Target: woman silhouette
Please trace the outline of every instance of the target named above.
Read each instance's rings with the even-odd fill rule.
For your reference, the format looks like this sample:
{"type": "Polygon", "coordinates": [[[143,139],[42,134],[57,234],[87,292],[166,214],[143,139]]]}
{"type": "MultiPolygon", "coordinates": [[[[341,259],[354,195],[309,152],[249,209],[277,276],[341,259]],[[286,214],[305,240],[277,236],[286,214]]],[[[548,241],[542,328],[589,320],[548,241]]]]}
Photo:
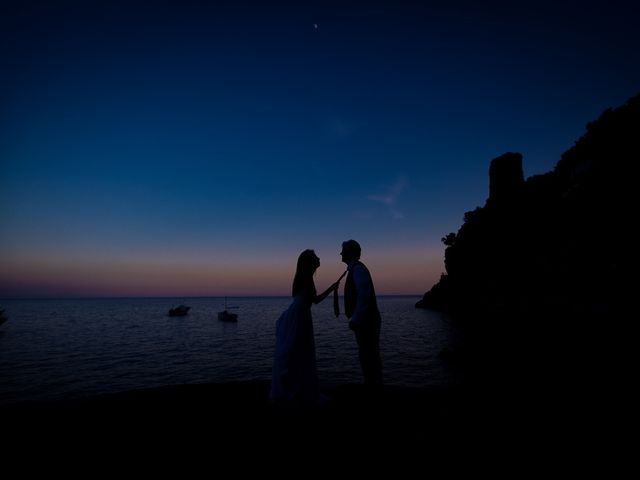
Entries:
{"type": "Polygon", "coordinates": [[[314,335],[311,311],[311,305],[319,303],[340,286],[338,281],[321,294],[317,296],[313,276],[321,262],[313,250],[305,250],[299,256],[292,288],[293,302],[281,315],[276,324],[276,336],[270,397],[272,401],[283,405],[299,407],[317,406],[321,401],[318,384],[314,335]]]}

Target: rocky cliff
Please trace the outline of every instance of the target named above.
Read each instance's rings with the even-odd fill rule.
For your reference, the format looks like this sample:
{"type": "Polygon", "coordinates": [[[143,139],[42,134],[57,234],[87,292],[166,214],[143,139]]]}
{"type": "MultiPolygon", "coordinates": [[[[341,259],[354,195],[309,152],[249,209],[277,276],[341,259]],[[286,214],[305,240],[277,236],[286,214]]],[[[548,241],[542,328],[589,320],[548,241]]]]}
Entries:
{"type": "Polygon", "coordinates": [[[631,240],[635,216],[631,204],[636,182],[636,166],[640,158],[640,94],[618,108],[607,110],[595,121],[587,125],[585,134],[563,155],[551,172],[523,179],[522,156],[517,153],[507,153],[491,161],[489,172],[489,196],[484,206],[464,214],[464,222],[458,231],[444,236],[446,272],[416,306],[451,311],[487,312],[544,310],[549,308],[591,311],[614,309],[625,296],[625,287],[634,244],[631,240]]]}

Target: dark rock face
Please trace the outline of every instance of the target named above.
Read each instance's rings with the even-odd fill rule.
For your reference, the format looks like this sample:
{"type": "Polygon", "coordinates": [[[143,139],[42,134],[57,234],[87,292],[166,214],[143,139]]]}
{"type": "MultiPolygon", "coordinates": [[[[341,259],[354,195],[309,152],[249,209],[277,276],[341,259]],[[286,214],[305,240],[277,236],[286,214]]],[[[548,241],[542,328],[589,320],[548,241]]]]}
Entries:
{"type": "Polygon", "coordinates": [[[485,205],[467,213],[459,230],[444,237],[446,273],[416,306],[451,311],[482,313],[544,311],[550,308],[587,312],[615,308],[625,296],[622,279],[627,277],[629,249],[623,246],[630,223],[635,216],[631,208],[638,160],[640,156],[640,100],[639,94],[619,108],[606,110],[598,120],[587,125],[587,132],[560,159],[553,171],[523,180],[522,155],[508,152],[491,162],[489,197],[485,205]]]}
{"type": "Polygon", "coordinates": [[[518,153],[507,152],[491,161],[489,173],[490,178],[489,191],[489,198],[486,202],[499,204],[518,199],[522,195],[524,184],[524,179],[522,165],[522,155],[518,153]]]}

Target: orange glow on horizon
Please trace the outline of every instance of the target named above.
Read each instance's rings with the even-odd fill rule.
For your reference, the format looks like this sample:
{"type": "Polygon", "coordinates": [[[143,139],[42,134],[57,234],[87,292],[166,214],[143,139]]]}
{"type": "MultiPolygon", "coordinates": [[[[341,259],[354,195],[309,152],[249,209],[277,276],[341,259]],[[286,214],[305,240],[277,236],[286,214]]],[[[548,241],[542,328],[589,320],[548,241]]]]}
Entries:
{"type": "MultiPolygon", "coordinates": [[[[254,258],[241,261],[164,260],[137,262],[112,259],[108,260],[91,260],[31,259],[0,261],[3,277],[0,281],[0,292],[5,296],[222,296],[252,296],[289,295],[293,276],[295,272],[295,259],[275,259],[257,262],[254,258]]],[[[362,259],[371,271],[378,294],[422,294],[437,281],[443,269],[442,251],[423,249],[422,251],[406,250],[397,253],[373,252],[362,259]]],[[[315,277],[316,288],[321,291],[337,279],[346,267],[337,257],[332,262],[325,258],[315,277]]]]}

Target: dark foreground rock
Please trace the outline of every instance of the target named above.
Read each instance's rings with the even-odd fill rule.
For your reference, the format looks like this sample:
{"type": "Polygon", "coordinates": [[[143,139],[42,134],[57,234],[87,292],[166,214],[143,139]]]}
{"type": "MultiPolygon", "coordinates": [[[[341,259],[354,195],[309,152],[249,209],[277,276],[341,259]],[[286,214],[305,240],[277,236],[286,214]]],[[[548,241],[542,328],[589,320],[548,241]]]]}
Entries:
{"type": "Polygon", "coordinates": [[[325,407],[309,410],[294,410],[273,405],[268,399],[269,381],[248,381],[219,384],[197,384],[170,386],[94,396],[84,399],[24,405],[5,409],[4,413],[14,426],[26,429],[76,429],[87,435],[116,430],[147,436],[164,436],[201,434],[220,441],[247,441],[295,438],[314,438],[329,437],[337,441],[347,441],[351,439],[381,441],[389,435],[398,438],[423,439],[449,431],[455,432],[465,417],[465,396],[460,389],[423,389],[386,386],[372,393],[361,385],[349,384],[323,389],[329,401],[325,407]]]}
{"type": "Polygon", "coordinates": [[[443,465],[448,473],[478,468],[477,459],[498,467],[517,464],[517,472],[552,461],[574,462],[571,451],[585,452],[602,443],[608,429],[598,411],[586,412],[560,392],[533,387],[528,390],[505,384],[496,390],[490,388],[418,389],[386,386],[376,393],[369,392],[360,385],[347,384],[323,389],[332,402],[324,408],[310,411],[296,411],[274,407],[267,399],[269,384],[263,380],[236,383],[180,385],[103,395],[85,399],[0,409],[3,419],[3,437],[8,448],[4,450],[6,459],[19,459],[21,465],[32,465],[50,471],[53,464],[84,473],[105,471],[120,475],[124,472],[166,475],[165,468],[181,474],[197,466],[197,471],[241,471],[288,470],[294,462],[303,462],[307,469],[324,471],[330,474],[349,468],[375,473],[382,465],[391,466],[395,474],[410,473],[421,466],[443,465]]]}

